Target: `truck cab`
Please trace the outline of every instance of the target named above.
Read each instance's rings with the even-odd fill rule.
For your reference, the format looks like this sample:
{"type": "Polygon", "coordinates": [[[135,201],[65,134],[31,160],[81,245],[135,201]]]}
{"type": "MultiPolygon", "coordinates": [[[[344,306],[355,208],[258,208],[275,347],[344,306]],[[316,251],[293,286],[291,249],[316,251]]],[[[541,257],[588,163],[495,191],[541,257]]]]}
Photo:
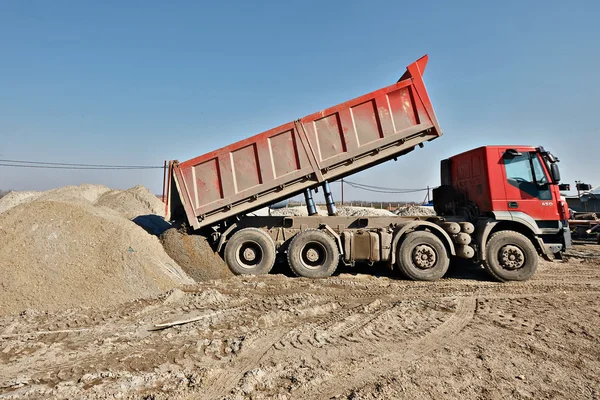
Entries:
{"type": "Polygon", "coordinates": [[[467,213],[478,226],[477,242],[480,258],[485,260],[486,254],[485,248],[489,237],[496,232],[510,230],[524,235],[531,240],[540,255],[549,260],[560,257],[561,252],[571,247],[570,231],[568,226],[569,210],[561,195],[560,174],[558,166],[558,159],[542,147],[522,146],[483,146],[454,156],[442,162],[442,190],[438,192],[438,213],[442,215],[462,214],[467,213]]]}

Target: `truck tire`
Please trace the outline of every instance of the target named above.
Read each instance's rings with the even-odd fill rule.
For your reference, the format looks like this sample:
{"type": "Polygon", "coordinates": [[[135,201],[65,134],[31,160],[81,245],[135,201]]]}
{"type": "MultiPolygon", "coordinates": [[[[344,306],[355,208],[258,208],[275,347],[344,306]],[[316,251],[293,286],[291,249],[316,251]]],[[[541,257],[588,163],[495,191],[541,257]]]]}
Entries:
{"type": "Polygon", "coordinates": [[[320,230],[307,230],[297,234],[292,240],[289,246],[287,254],[288,262],[291,270],[296,276],[312,278],[325,278],[331,276],[337,268],[339,261],[339,249],[331,236],[320,230]]]}
{"type": "Polygon", "coordinates": [[[400,272],[406,277],[413,280],[422,281],[433,281],[442,278],[448,270],[450,261],[445,246],[439,238],[430,232],[420,231],[416,231],[406,235],[406,236],[397,250],[397,266],[400,272]]]}
{"type": "Polygon", "coordinates": [[[268,274],[272,268],[274,264],[276,256],[276,251],[274,243],[272,239],[268,234],[261,230],[256,228],[244,228],[235,233],[227,243],[224,252],[224,259],[230,270],[237,275],[255,275],[268,274]]]}
{"type": "Polygon", "coordinates": [[[486,258],[484,262],[484,268],[492,277],[500,281],[524,281],[530,279],[534,274],[537,268],[538,262],[538,254],[534,246],[526,236],[514,231],[502,231],[492,234],[486,245],[486,258]]]}

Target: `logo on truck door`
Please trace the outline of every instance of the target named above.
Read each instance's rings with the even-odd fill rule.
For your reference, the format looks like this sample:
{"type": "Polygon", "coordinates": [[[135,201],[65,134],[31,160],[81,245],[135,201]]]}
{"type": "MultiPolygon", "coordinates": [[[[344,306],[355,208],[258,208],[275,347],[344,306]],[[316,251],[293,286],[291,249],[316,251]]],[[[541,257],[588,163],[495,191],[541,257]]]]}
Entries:
{"type": "Polygon", "coordinates": [[[544,206],[553,206],[553,202],[542,202],[541,205],[544,206]]]}

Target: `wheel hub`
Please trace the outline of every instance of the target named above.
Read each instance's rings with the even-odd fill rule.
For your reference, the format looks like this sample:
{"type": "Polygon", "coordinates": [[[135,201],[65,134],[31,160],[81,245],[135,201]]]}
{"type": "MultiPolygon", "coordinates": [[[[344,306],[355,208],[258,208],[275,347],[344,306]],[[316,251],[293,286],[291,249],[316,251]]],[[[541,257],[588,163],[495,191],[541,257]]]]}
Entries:
{"type": "Polygon", "coordinates": [[[307,260],[311,262],[315,262],[318,261],[319,257],[319,254],[317,250],[312,248],[311,248],[307,250],[306,255],[307,260]]]}
{"type": "Polygon", "coordinates": [[[502,267],[506,269],[513,270],[520,268],[524,265],[525,261],[525,257],[522,250],[516,246],[512,245],[507,245],[502,247],[500,251],[500,255],[499,260],[502,267]]]}
{"type": "Polygon", "coordinates": [[[317,269],[321,267],[326,260],[326,250],[321,243],[315,241],[307,243],[303,248],[301,252],[301,259],[304,267],[310,269],[317,269]]]}
{"type": "Polygon", "coordinates": [[[255,260],[257,255],[255,249],[248,247],[243,252],[243,256],[246,261],[251,262],[255,260]]]}
{"type": "Polygon", "coordinates": [[[259,244],[253,241],[248,241],[241,244],[236,253],[236,258],[241,267],[251,269],[255,267],[261,263],[263,258],[263,253],[262,249],[259,244]]]}
{"type": "Polygon", "coordinates": [[[431,268],[436,264],[437,260],[437,256],[435,250],[431,246],[427,245],[420,245],[416,246],[413,252],[413,261],[418,268],[423,269],[427,269],[431,268]]]}

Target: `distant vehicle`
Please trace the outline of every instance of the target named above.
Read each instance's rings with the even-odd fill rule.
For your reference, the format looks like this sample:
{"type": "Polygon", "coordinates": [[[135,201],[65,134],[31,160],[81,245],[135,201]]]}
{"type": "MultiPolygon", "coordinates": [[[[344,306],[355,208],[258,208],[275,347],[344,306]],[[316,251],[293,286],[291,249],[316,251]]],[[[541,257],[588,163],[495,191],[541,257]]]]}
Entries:
{"type": "Polygon", "coordinates": [[[442,186],[433,190],[433,203],[437,217],[338,217],[328,181],[339,179],[408,153],[443,135],[422,78],[428,60],[426,56],[409,65],[397,83],[184,162],[169,162],[167,219],[185,221],[194,229],[206,235],[235,274],[266,274],[271,270],[278,255],[286,257],[292,271],[299,276],[317,278],[331,276],[340,262],[345,264],[382,262],[413,280],[437,280],[446,274],[451,256],[482,261],[490,275],[501,281],[528,280],[536,271],[539,256],[549,259],[560,258],[563,251],[571,246],[567,207],[560,194],[558,160],[549,152],[540,147],[522,146],[484,146],[452,157],[441,162],[442,186]],[[303,192],[309,216],[250,216],[251,212],[303,192]],[[323,188],[329,216],[318,216],[311,192],[318,187],[323,188]]]}

